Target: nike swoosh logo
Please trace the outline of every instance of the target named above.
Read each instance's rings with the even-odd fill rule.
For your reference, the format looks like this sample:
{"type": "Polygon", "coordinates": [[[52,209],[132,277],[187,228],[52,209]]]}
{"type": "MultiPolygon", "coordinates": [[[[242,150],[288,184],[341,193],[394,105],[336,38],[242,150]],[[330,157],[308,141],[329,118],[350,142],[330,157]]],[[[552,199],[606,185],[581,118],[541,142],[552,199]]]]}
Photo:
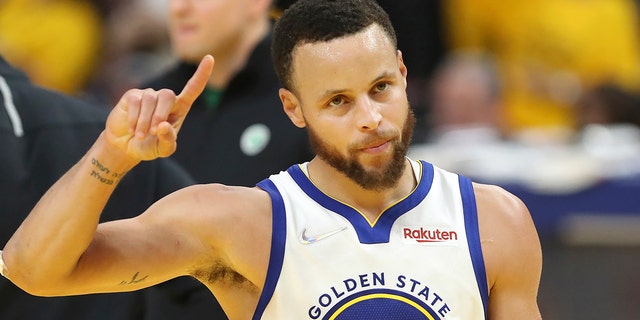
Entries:
{"type": "Polygon", "coordinates": [[[305,245],[314,243],[334,235],[347,229],[347,227],[346,226],[339,229],[328,232],[313,236],[309,236],[305,233],[307,232],[306,228],[304,229],[303,230],[300,236],[300,242],[305,245]]]}

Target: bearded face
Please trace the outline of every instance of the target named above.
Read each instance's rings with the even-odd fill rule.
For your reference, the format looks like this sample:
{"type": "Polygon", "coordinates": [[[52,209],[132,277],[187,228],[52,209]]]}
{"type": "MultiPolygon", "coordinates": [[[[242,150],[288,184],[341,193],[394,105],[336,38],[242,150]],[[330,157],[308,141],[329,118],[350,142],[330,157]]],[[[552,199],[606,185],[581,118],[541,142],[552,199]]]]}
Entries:
{"type": "Polygon", "coordinates": [[[412,137],[416,121],[415,116],[411,108],[408,108],[408,113],[402,128],[401,133],[386,131],[382,132],[376,132],[372,139],[391,139],[392,147],[392,153],[391,160],[385,164],[381,159],[380,165],[384,166],[375,170],[367,170],[358,160],[357,148],[356,143],[349,145],[348,152],[346,156],[340,153],[334,146],[327,142],[322,140],[318,134],[309,126],[308,131],[311,146],[316,155],[355,182],[364,189],[375,191],[381,191],[396,186],[401,177],[406,165],[405,159],[412,137]]]}

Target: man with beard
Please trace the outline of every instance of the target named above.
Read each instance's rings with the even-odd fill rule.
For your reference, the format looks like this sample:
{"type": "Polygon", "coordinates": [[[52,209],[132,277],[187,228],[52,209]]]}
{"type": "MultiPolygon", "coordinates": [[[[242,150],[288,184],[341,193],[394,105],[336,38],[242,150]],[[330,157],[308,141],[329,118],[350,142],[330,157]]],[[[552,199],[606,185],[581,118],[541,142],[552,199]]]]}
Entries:
{"type": "Polygon", "coordinates": [[[540,244],[528,210],[522,202],[499,187],[473,183],[466,178],[441,170],[426,162],[405,158],[414,122],[405,93],[407,69],[397,48],[395,33],[385,12],[373,0],[300,0],[285,12],[275,28],[272,50],[274,64],[283,87],[279,93],[285,112],[296,126],[308,128],[316,157],[262,181],[254,188],[210,184],[190,186],[165,197],[134,219],[97,224],[100,213],[119,177],[142,161],[168,156],[176,149],[176,137],[191,104],[203,89],[213,66],[213,58],[206,56],[179,96],[167,90],[132,90],[126,93],[110,114],[105,131],[81,161],[50,189],[4,248],[4,275],[29,293],[45,296],[129,291],[150,286],[187,274],[206,284],[231,319],[541,319],[536,300],[541,268],[540,244]]]}

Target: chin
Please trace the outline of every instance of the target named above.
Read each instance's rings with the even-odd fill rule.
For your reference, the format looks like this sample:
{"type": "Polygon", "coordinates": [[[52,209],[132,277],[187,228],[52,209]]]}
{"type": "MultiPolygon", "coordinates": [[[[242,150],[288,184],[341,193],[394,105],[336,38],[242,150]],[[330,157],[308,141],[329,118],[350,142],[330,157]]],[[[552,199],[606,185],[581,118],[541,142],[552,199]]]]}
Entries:
{"type": "Polygon", "coordinates": [[[389,166],[394,160],[394,155],[391,149],[382,154],[364,154],[358,159],[358,163],[364,168],[368,170],[375,171],[383,170],[389,166]]]}
{"type": "Polygon", "coordinates": [[[182,61],[190,63],[199,63],[202,58],[207,54],[205,53],[196,52],[188,49],[192,46],[185,44],[175,44],[174,47],[174,55],[178,57],[182,61]]]}

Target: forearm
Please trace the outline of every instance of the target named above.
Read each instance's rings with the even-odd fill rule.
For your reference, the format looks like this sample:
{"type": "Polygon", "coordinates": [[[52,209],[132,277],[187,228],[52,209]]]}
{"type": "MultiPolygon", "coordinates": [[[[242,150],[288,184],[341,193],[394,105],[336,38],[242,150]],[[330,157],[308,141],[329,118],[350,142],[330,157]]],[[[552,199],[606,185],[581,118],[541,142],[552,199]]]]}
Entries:
{"type": "Polygon", "coordinates": [[[130,158],[118,150],[110,146],[102,134],[84,157],[47,191],[5,246],[3,256],[6,267],[6,276],[18,284],[31,287],[34,282],[44,286],[55,283],[72,273],[81,257],[93,239],[101,213],[111,194],[124,174],[136,165],[137,161],[130,158]]]}

